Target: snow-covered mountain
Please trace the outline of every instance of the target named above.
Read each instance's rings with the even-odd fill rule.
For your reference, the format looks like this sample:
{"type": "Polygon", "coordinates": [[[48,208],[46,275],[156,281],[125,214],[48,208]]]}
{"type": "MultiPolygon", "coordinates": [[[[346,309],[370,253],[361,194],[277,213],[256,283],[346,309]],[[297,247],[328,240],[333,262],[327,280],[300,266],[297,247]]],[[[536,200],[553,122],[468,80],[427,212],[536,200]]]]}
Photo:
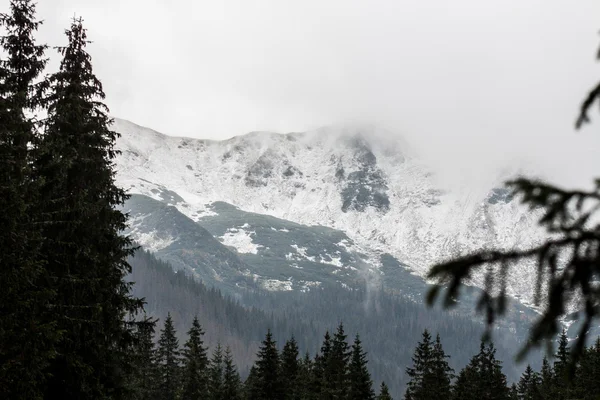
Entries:
{"type": "MultiPolygon", "coordinates": [[[[123,120],[116,120],[114,129],[122,135],[117,146],[123,153],[117,158],[117,182],[130,192],[150,197],[172,206],[193,221],[212,226],[214,235],[224,244],[236,249],[239,254],[254,254],[263,246],[256,241],[256,229],[244,224],[227,227],[214,217],[220,214],[218,204],[228,204],[234,208],[220,206],[221,210],[237,209],[245,212],[267,215],[306,226],[321,225],[343,233],[367,262],[364,276],[385,280],[390,273],[382,262],[382,255],[387,254],[399,261],[399,268],[409,267],[416,275],[424,276],[432,264],[452,256],[487,247],[515,248],[528,247],[543,239],[543,232],[536,226],[537,217],[518,203],[502,185],[505,176],[499,176],[484,188],[454,188],[444,183],[398,136],[372,127],[328,128],[310,132],[282,134],[266,132],[254,132],[222,141],[203,140],[168,136],[123,120]]],[[[524,265],[514,268],[509,280],[509,293],[527,303],[535,280],[533,266],[524,265]]],[[[145,246],[159,252],[174,243],[178,237],[157,237],[144,230],[143,235],[133,236],[145,246]]],[[[300,245],[289,245],[289,259],[305,260],[318,255],[307,255],[300,245]]],[[[326,248],[320,256],[327,260],[323,265],[333,265],[341,260],[326,248]]],[[[482,276],[473,276],[473,284],[483,285],[482,276]]],[[[145,217],[138,212],[136,223],[145,217]]],[[[286,286],[274,283],[274,288],[286,286]]]]}

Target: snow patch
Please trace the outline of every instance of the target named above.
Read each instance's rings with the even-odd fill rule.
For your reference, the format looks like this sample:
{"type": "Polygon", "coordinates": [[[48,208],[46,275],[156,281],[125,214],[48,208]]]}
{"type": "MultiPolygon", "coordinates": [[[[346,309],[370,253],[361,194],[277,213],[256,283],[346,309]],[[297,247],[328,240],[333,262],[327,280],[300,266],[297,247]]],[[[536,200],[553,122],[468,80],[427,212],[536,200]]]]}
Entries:
{"type": "Polygon", "coordinates": [[[257,254],[259,249],[264,246],[257,244],[253,243],[252,239],[252,235],[256,235],[254,231],[246,231],[242,229],[230,228],[224,235],[219,238],[222,243],[227,246],[234,247],[238,253],[242,253],[253,254],[257,254]]]}

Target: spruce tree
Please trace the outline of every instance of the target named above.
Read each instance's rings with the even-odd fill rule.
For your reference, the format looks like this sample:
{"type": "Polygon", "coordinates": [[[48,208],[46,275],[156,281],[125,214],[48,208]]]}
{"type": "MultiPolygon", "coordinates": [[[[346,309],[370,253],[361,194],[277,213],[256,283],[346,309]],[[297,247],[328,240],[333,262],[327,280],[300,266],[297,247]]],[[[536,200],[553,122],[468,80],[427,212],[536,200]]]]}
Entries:
{"type": "Polygon", "coordinates": [[[368,370],[368,362],[366,358],[366,353],[363,351],[359,335],[356,335],[352,348],[352,350],[348,376],[349,380],[347,400],[372,400],[376,398],[372,387],[372,382],[370,374],[368,370]]]}
{"type": "Polygon", "coordinates": [[[528,365],[526,369],[522,375],[517,386],[518,400],[542,400],[541,393],[540,394],[541,379],[539,375],[528,365]]]}
{"type": "Polygon", "coordinates": [[[556,400],[564,400],[569,398],[569,394],[570,386],[569,382],[574,371],[570,369],[570,351],[568,343],[568,338],[564,329],[563,329],[559,337],[558,348],[554,357],[555,358],[553,370],[553,376],[554,378],[552,394],[556,400]]]}
{"type": "Polygon", "coordinates": [[[454,370],[449,365],[448,360],[449,356],[444,352],[439,334],[438,334],[432,350],[432,371],[433,376],[431,381],[434,385],[434,390],[437,394],[439,398],[444,398],[449,399],[451,395],[451,381],[454,376],[454,370]]]}
{"type": "Polygon", "coordinates": [[[242,396],[241,383],[240,377],[236,367],[234,364],[232,355],[230,347],[226,347],[224,358],[223,388],[223,400],[241,400],[242,396]]]}
{"type": "Polygon", "coordinates": [[[253,365],[250,370],[249,374],[244,384],[244,398],[247,400],[261,400],[261,389],[259,379],[257,365],[253,365]]]}
{"type": "Polygon", "coordinates": [[[169,312],[158,342],[157,360],[159,377],[158,378],[158,399],[163,400],[174,400],[179,397],[181,377],[181,362],[179,345],[172,319],[169,312]]]}
{"type": "Polygon", "coordinates": [[[312,399],[314,394],[313,379],[313,363],[308,352],[306,352],[304,357],[301,361],[299,365],[299,369],[298,376],[296,382],[296,395],[295,400],[306,399],[312,399]]]}
{"type": "Polygon", "coordinates": [[[427,400],[435,398],[437,395],[434,390],[433,373],[434,363],[433,365],[434,347],[429,331],[425,330],[422,335],[422,339],[418,344],[414,354],[412,358],[413,366],[406,369],[406,372],[410,379],[408,383],[405,398],[407,400],[427,400]]]}
{"type": "Polygon", "coordinates": [[[39,251],[41,233],[36,223],[40,220],[35,203],[37,199],[37,181],[32,180],[30,145],[35,144],[36,134],[35,120],[28,116],[39,107],[39,99],[36,95],[36,79],[45,67],[44,52],[47,46],[35,44],[34,35],[41,23],[35,19],[35,4],[30,0],[11,0],[9,13],[0,15],[0,25],[5,33],[0,38],[1,51],[0,59],[0,260],[0,398],[21,399],[41,399],[48,366],[55,353],[55,344],[59,337],[59,332],[52,318],[52,310],[47,310],[47,304],[53,301],[54,290],[49,286],[39,251]]]}
{"type": "Polygon", "coordinates": [[[385,383],[386,382],[382,382],[380,387],[379,396],[378,394],[377,400],[393,400],[389,392],[389,389],[385,383]]]}
{"type": "Polygon", "coordinates": [[[298,358],[299,352],[297,342],[292,335],[292,338],[286,342],[281,354],[281,379],[283,398],[286,399],[296,399],[298,390],[297,381],[300,368],[300,362],[298,358]]]}
{"type": "Polygon", "coordinates": [[[460,372],[453,389],[453,398],[457,400],[459,399],[470,400],[506,400],[510,398],[510,392],[507,386],[507,381],[506,377],[502,372],[500,361],[496,360],[495,355],[496,351],[492,343],[487,345],[482,341],[480,347],[480,352],[472,358],[469,364],[460,372]]]}
{"type": "Polygon", "coordinates": [[[132,242],[121,234],[126,227],[126,216],[118,208],[128,198],[124,190],[116,186],[113,161],[118,152],[115,148],[117,133],[111,130],[107,107],[102,102],[105,96],[102,85],[93,72],[90,55],[86,52],[87,36],[81,19],[74,19],[67,32],[68,45],[58,49],[62,57],[59,70],[48,78],[48,90],[43,103],[47,110],[43,136],[36,151],[34,166],[34,177],[41,182],[39,190],[39,211],[43,221],[41,254],[46,264],[46,269],[56,293],[52,306],[53,315],[59,330],[64,332],[58,347],[58,355],[47,370],[52,375],[46,394],[46,398],[80,398],[93,399],[109,397],[115,399],[128,397],[126,375],[131,363],[130,351],[134,339],[133,324],[125,323],[125,316],[134,314],[141,309],[143,302],[130,296],[131,283],[125,281],[126,275],[132,271],[126,259],[133,253],[132,242]]]}
{"type": "Polygon", "coordinates": [[[547,400],[552,399],[553,385],[554,380],[553,373],[552,369],[548,361],[547,357],[543,357],[542,366],[540,374],[540,394],[542,399],[547,400]]]}
{"type": "Polygon", "coordinates": [[[283,397],[281,379],[279,372],[280,368],[280,360],[276,344],[272,337],[271,331],[269,329],[259,350],[256,363],[258,378],[258,383],[260,390],[260,395],[262,400],[279,400],[283,397]]]}
{"type": "Polygon", "coordinates": [[[348,370],[351,351],[347,341],[347,335],[345,334],[343,324],[340,323],[333,338],[331,346],[331,350],[328,356],[325,364],[324,379],[326,390],[331,399],[345,399],[348,386],[348,370]]]}
{"type": "Polygon", "coordinates": [[[142,400],[155,399],[157,394],[157,388],[156,384],[159,376],[156,361],[156,351],[154,341],[154,337],[156,320],[145,318],[142,322],[137,324],[136,334],[137,338],[134,350],[133,357],[134,361],[131,382],[134,394],[132,397],[137,400],[142,400]]]}
{"type": "Polygon", "coordinates": [[[331,337],[329,331],[326,331],[320,351],[320,353],[316,354],[313,365],[311,390],[315,398],[326,398],[328,394],[328,384],[329,380],[326,369],[331,352],[331,337]]]}
{"type": "Polygon", "coordinates": [[[219,342],[213,352],[210,362],[209,369],[209,385],[210,399],[215,400],[219,400],[223,398],[223,386],[224,364],[222,345],[219,342]]]}
{"type": "Polygon", "coordinates": [[[184,346],[183,357],[183,398],[187,400],[196,400],[205,399],[208,395],[208,360],[206,350],[203,343],[202,336],[205,335],[196,316],[193,321],[192,326],[188,332],[188,339],[184,346]]]}
{"type": "Polygon", "coordinates": [[[588,400],[600,398],[600,337],[595,342],[594,346],[587,348],[582,355],[579,368],[577,369],[577,373],[573,382],[572,398],[588,400]]]}

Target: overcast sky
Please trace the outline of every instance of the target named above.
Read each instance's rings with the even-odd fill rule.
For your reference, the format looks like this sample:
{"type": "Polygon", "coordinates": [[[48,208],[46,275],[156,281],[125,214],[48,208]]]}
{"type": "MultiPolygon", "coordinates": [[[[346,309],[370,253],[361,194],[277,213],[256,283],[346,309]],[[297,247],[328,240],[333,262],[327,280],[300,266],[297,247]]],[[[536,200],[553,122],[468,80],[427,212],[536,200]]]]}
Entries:
{"type": "Polygon", "coordinates": [[[576,134],[573,125],[579,104],[587,92],[600,78],[600,64],[593,59],[600,43],[600,3],[596,0],[301,0],[39,0],[38,15],[46,21],[38,37],[53,46],[66,42],[62,33],[74,14],[83,16],[93,44],[89,46],[97,76],[103,81],[113,115],[168,134],[206,138],[226,138],[255,130],[300,131],[324,125],[352,122],[368,122],[388,127],[414,144],[427,157],[452,164],[458,173],[474,170],[473,162],[497,166],[525,160],[562,181],[578,183],[589,180],[589,174],[578,172],[583,167],[600,175],[600,113],[592,113],[596,123],[576,134]]]}

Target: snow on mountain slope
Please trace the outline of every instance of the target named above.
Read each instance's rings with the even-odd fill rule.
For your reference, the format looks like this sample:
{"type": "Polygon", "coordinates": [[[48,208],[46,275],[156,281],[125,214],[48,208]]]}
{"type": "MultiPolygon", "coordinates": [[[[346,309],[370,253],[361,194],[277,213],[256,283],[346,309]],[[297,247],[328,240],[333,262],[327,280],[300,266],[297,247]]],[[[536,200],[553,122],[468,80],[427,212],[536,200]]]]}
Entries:
{"type": "MultiPolygon", "coordinates": [[[[215,141],[170,137],[123,120],[116,120],[114,129],[122,134],[117,146],[122,152],[117,161],[117,182],[131,192],[142,194],[168,202],[195,221],[214,214],[210,204],[221,200],[246,211],[265,214],[307,225],[323,225],[345,232],[357,245],[383,253],[389,253],[424,277],[432,264],[452,256],[487,247],[515,248],[528,247],[545,237],[536,224],[536,215],[520,206],[505,189],[501,188],[502,176],[482,189],[453,188],[443,182],[413,154],[406,143],[390,134],[371,127],[322,129],[311,132],[283,134],[256,132],[222,141],[215,141]]],[[[531,265],[515,267],[509,279],[510,294],[527,303],[536,277],[531,265]]],[[[483,284],[482,276],[473,276],[473,283],[479,286],[483,284]]],[[[226,240],[243,240],[232,231],[226,240]]]]}

